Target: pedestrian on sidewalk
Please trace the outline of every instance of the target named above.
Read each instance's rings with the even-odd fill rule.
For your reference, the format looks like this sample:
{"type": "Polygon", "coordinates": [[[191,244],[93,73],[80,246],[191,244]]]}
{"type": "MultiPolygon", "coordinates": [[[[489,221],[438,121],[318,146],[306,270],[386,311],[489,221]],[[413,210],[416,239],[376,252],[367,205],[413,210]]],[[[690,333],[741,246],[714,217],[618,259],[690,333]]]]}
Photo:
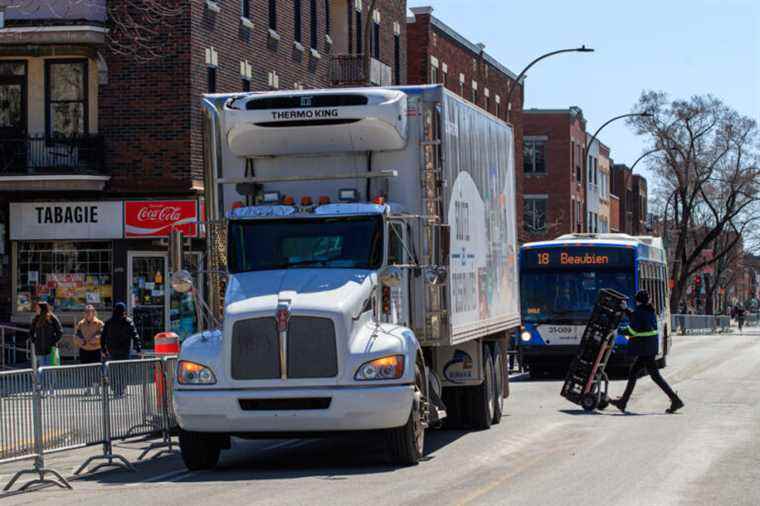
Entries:
{"type": "MultiPolygon", "coordinates": [[[[33,344],[37,367],[51,366],[56,365],[56,358],[58,351],[56,346],[64,334],[60,320],[53,313],[52,309],[47,302],[41,301],[36,304],[36,314],[32,321],[30,332],[30,342],[33,344]]],[[[54,395],[54,383],[53,379],[49,374],[43,378],[48,380],[43,386],[43,391],[47,391],[49,395],[54,395]]]]}
{"type": "Polygon", "coordinates": [[[629,340],[628,347],[628,352],[636,356],[630,368],[626,388],[622,396],[618,399],[609,402],[622,411],[626,411],[627,404],[632,394],[639,376],[643,376],[644,369],[656,384],[667,394],[671,401],[671,405],[665,412],[674,413],[685,405],[660,374],[656,361],[656,356],[658,352],[658,344],[657,317],[647,291],[641,290],[635,295],[636,307],[634,311],[629,311],[630,324],[625,331],[629,340]]]}
{"type": "Polygon", "coordinates": [[[62,337],[63,333],[62,325],[57,317],[53,314],[52,310],[47,302],[39,301],[36,306],[36,314],[32,322],[30,332],[30,341],[33,343],[38,367],[54,365],[54,349],[62,337]]]}
{"type": "MultiPolygon", "coordinates": [[[[138,332],[132,319],[127,316],[125,303],[119,302],[114,305],[112,316],[105,324],[101,336],[101,343],[104,359],[114,361],[125,360],[129,359],[130,351],[132,348],[136,353],[140,353],[142,343],[138,332]]],[[[112,378],[115,393],[117,397],[122,396],[124,391],[124,381],[117,373],[116,378],[112,378]]]]}
{"type": "Polygon", "coordinates": [[[746,311],[742,305],[741,304],[737,304],[736,309],[736,318],[738,325],[740,333],[742,333],[746,315],[746,311]]]}
{"type": "MultiPolygon", "coordinates": [[[[93,305],[88,304],[85,308],[84,317],[76,324],[75,333],[79,350],[79,359],[81,364],[85,364],[100,363],[102,358],[101,343],[101,335],[105,324],[97,318],[97,313],[93,305]]],[[[93,392],[97,395],[99,385],[95,383],[93,388],[87,384],[86,396],[93,392]]]]}

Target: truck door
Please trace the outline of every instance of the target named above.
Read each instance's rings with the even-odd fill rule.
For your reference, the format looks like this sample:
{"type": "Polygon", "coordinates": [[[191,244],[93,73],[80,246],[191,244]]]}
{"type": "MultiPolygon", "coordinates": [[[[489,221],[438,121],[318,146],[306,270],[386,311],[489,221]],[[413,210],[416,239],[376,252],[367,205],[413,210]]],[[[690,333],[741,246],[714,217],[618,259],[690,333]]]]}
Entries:
{"type": "Polygon", "coordinates": [[[405,326],[411,326],[410,316],[409,299],[409,268],[407,267],[410,263],[409,242],[407,235],[407,228],[403,221],[388,221],[388,265],[393,265],[406,266],[401,268],[401,282],[398,287],[394,287],[390,289],[390,314],[386,316],[387,321],[399,324],[405,326]]]}

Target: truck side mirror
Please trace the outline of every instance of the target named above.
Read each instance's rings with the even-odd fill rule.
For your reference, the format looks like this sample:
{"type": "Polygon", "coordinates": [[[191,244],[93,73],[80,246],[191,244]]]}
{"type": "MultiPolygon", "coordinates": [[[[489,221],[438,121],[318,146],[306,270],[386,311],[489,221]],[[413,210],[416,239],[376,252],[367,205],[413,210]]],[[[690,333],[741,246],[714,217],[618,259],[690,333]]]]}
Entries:
{"type": "Polygon", "coordinates": [[[379,276],[379,282],[384,286],[393,287],[397,287],[401,284],[402,274],[399,268],[392,266],[387,266],[379,276]]]}
{"type": "Polygon", "coordinates": [[[445,281],[448,272],[445,266],[430,266],[425,268],[423,272],[425,281],[428,284],[432,285],[436,285],[441,283],[445,281]]]}

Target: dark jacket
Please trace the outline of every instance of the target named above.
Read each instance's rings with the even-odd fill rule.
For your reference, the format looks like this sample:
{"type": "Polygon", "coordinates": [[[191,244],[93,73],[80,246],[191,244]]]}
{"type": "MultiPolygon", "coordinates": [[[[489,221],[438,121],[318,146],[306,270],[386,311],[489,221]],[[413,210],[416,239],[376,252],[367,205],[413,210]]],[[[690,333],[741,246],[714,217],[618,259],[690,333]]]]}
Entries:
{"type": "Polygon", "coordinates": [[[55,315],[50,315],[49,318],[42,319],[41,321],[32,324],[30,331],[30,340],[34,345],[35,355],[42,356],[50,354],[52,347],[56,345],[63,335],[63,331],[61,323],[55,315]]]}
{"type": "Polygon", "coordinates": [[[639,304],[633,311],[629,313],[630,322],[625,334],[629,335],[628,348],[628,353],[632,355],[641,356],[656,356],[659,350],[659,344],[657,322],[657,317],[654,308],[649,304],[639,304]]]}
{"type": "Polygon", "coordinates": [[[105,324],[101,336],[101,348],[113,359],[120,360],[128,357],[131,346],[133,345],[135,351],[140,353],[142,344],[141,339],[133,321],[128,317],[111,317],[105,324]]]}

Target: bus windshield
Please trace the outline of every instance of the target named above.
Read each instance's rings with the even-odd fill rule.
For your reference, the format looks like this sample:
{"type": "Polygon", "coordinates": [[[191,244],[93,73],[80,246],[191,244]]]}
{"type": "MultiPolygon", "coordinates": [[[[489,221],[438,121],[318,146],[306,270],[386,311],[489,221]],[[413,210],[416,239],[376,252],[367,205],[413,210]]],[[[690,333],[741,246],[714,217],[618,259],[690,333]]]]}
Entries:
{"type": "Polygon", "coordinates": [[[383,221],[381,215],[354,216],[237,221],[229,222],[228,268],[231,273],[296,268],[335,268],[376,269],[381,266],[383,258],[383,221]]]}
{"type": "Polygon", "coordinates": [[[634,288],[634,278],[633,267],[627,271],[559,270],[537,272],[533,271],[523,272],[521,276],[521,304],[524,321],[533,323],[565,321],[584,321],[588,319],[596,301],[599,290],[603,288],[613,289],[626,295],[632,300],[634,288]]]}
{"type": "Polygon", "coordinates": [[[584,245],[576,246],[526,249],[521,254],[521,304],[523,320],[530,323],[553,322],[580,322],[588,319],[596,301],[599,290],[605,288],[612,289],[627,295],[632,301],[635,287],[634,249],[584,245]]]}

